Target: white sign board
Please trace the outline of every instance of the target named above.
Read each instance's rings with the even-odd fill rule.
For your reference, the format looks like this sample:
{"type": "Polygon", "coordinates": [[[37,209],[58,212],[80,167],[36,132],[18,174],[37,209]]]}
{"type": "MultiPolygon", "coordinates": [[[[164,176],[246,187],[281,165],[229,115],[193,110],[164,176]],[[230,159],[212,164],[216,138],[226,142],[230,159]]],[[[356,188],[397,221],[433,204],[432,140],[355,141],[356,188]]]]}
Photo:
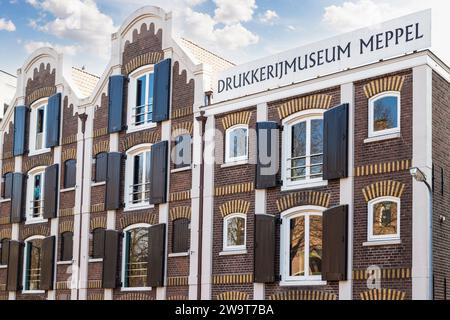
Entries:
{"type": "Polygon", "coordinates": [[[273,89],[351,68],[431,47],[431,9],[419,12],[370,27],[361,29],[309,45],[300,47],[295,49],[228,69],[219,74],[215,82],[213,103],[219,102],[273,89]]]}

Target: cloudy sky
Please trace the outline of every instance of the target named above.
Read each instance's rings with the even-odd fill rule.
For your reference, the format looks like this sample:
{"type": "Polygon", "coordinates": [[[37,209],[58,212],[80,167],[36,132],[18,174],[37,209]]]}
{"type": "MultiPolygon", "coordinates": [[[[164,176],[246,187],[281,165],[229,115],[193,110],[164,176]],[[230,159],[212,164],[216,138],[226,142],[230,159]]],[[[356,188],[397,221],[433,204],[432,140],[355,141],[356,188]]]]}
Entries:
{"type": "Polygon", "coordinates": [[[92,0],[0,0],[0,69],[15,74],[27,56],[36,49],[43,46],[52,46],[65,53],[65,59],[75,66],[86,66],[87,70],[100,75],[108,61],[111,32],[115,32],[129,14],[143,5],[156,5],[173,12],[175,35],[185,37],[239,64],[329,37],[344,32],[423,9],[433,8],[433,50],[450,65],[450,44],[448,40],[450,1],[446,0],[300,0],[92,0]]]}

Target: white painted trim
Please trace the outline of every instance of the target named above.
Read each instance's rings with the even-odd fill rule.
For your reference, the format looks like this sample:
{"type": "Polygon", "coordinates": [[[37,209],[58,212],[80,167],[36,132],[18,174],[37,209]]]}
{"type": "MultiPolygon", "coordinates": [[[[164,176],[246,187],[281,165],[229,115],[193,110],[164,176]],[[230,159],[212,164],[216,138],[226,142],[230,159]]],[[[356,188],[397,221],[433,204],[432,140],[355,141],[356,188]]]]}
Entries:
{"type": "Polygon", "coordinates": [[[244,251],[246,250],[247,228],[247,218],[246,214],[240,213],[234,213],[227,216],[223,219],[223,252],[229,252],[244,251]],[[228,232],[228,224],[230,220],[234,219],[235,218],[244,219],[244,245],[228,246],[228,236],[227,238],[228,232]]]}
{"type": "Polygon", "coordinates": [[[399,239],[397,240],[388,240],[372,241],[364,242],[363,245],[364,247],[377,246],[388,246],[395,245],[399,245],[403,242],[399,239]]]}
{"type": "Polygon", "coordinates": [[[400,92],[396,91],[390,91],[386,92],[383,92],[374,96],[369,99],[368,108],[369,109],[368,116],[368,137],[371,138],[395,134],[401,132],[401,97],[400,92]],[[375,102],[379,100],[388,97],[393,97],[397,98],[397,127],[376,132],[374,129],[374,106],[375,102]]]}
{"type": "Polygon", "coordinates": [[[227,251],[223,251],[219,253],[219,256],[233,256],[244,255],[248,254],[248,251],[246,250],[229,250],[227,251]]]}
{"type": "Polygon", "coordinates": [[[399,198],[391,197],[382,197],[371,200],[368,204],[367,207],[368,216],[367,231],[367,243],[374,242],[389,241],[393,241],[400,240],[401,236],[401,202],[399,198]],[[373,216],[374,212],[373,207],[377,204],[382,202],[393,202],[397,204],[397,233],[394,235],[373,235],[373,216]]]}
{"type": "Polygon", "coordinates": [[[45,148],[46,142],[46,130],[47,112],[48,98],[40,99],[32,104],[30,109],[29,140],[29,156],[37,155],[49,152],[50,150],[49,148],[45,148]],[[41,108],[45,109],[44,110],[43,121],[42,144],[42,148],[36,150],[36,136],[37,114],[37,110],[41,108]],[[30,127],[32,123],[33,127],[30,127]]]}
{"type": "Polygon", "coordinates": [[[237,161],[233,162],[227,163],[221,165],[221,168],[228,168],[240,166],[244,165],[248,165],[249,163],[248,159],[246,160],[237,161]]]}
{"type": "Polygon", "coordinates": [[[249,126],[246,124],[238,124],[236,125],[231,127],[226,130],[225,135],[225,163],[228,164],[234,164],[238,162],[242,162],[247,161],[248,163],[249,153],[249,126]],[[246,154],[242,156],[232,157],[230,154],[230,142],[231,144],[230,137],[229,137],[232,132],[241,129],[242,129],[246,131],[246,154]]]}
{"type": "Polygon", "coordinates": [[[364,140],[364,143],[367,144],[375,142],[379,142],[389,140],[397,139],[401,137],[401,133],[400,132],[391,134],[377,136],[370,138],[368,138],[364,140]]]}
{"type": "Polygon", "coordinates": [[[190,255],[189,252],[185,252],[181,253],[171,253],[167,256],[170,258],[184,257],[188,257],[190,255]]]}
{"type": "Polygon", "coordinates": [[[192,165],[176,169],[173,169],[169,172],[172,173],[176,173],[192,170],[192,166],[190,166],[192,165]]]}

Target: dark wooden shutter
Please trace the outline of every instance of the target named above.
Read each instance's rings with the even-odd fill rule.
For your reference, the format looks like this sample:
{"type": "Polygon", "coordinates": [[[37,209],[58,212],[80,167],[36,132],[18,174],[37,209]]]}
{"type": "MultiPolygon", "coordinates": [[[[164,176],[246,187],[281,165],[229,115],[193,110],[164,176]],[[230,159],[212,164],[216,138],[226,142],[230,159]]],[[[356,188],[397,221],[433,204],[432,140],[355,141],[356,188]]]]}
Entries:
{"type": "Polygon", "coordinates": [[[3,196],[6,200],[7,199],[11,198],[12,194],[13,182],[13,173],[7,173],[4,178],[4,189],[3,196]]]}
{"type": "Polygon", "coordinates": [[[61,242],[60,246],[61,248],[61,252],[60,257],[61,261],[71,261],[73,258],[73,233],[71,232],[63,232],[61,236],[61,242]]]}
{"type": "Polygon", "coordinates": [[[108,132],[113,133],[122,131],[124,129],[123,120],[124,96],[124,88],[126,80],[126,77],[122,75],[114,75],[109,78],[109,86],[108,93],[109,97],[108,120],[108,132]]]}
{"type": "Polygon", "coordinates": [[[105,229],[101,228],[98,228],[93,230],[93,241],[92,254],[92,258],[97,259],[103,258],[104,256],[105,235],[105,229]]]}
{"type": "Polygon", "coordinates": [[[106,210],[115,210],[120,208],[122,204],[120,200],[120,188],[121,180],[122,158],[122,153],[113,152],[108,154],[107,178],[106,183],[106,189],[105,206],[106,210]]]}
{"type": "Polygon", "coordinates": [[[256,189],[263,189],[275,187],[278,185],[277,180],[277,175],[279,167],[279,125],[275,122],[259,122],[257,125],[257,162],[255,180],[256,189]]]}
{"type": "Polygon", "coordinates": [[[72,159],[73,160],[68,160],[65,162],[64,171],[64,188],[72,188],[76,186],[76,160],[72,159]]]}
{"type": "Polygon", "coordinates": [[[26,192],[25,187],[25,176],[20,173],[14,173],[13,178],[13,189],[11,201],[11,208],[10,217],[11,223],[20,223],[24,220],[23,199],[25,192],[26,192]]]}
{"type": "Polygon", "coordinates": [[[119,246],[120,232],[113,230],[105,230],[105,237],[103,265],[103,269],[102,278],[103,288],[113,289],[117,287],[118,283],[118,266],[119,250],[119,246]]]}
{"type": "Polygon", "coordinates": [[[178,219],[173,221],[173,225],[172,248],[172,253],[184,253],[189,251],[189,234],[190,236],[189,228],[190,220],[182,218],[184,219],[178,219]]]}
{"type": "Polygon", "coordinates": [[[256,283],[271,283],[275,282],[275,236],[276,220],[274,216],[257,214],[255,217],[255,233],[254,240],[255,244],[254,255],[254,275],[256,283]]]}
{"type": "Polygon", "coordinates": [[[61,103],[61,93],[57,93],[49,98],[47,107],[46,112],[46,147],[49,148],[54,147],[59,145],[60,135],[60,125],[61,103]]]}
{"type": "Polygon", "coordinates": [[[25,106],[17,106],[14,110],[14,129],[13,156],[19,156],[25,154],[25,135],[27,124],[27,120],[29,109],[25,106]]]}
{"type": "Polygon", "coordinates": [[[348,136],[349,108],[349,104],[343,104],[333,108],[324,113],[324,180],[330,180],[344,178],[348,177],[348,136]]]}
{"type": "Polygon", "coordinates": [[[154,93],[153,104],[154,108],[153,113],[153,122],[159,122],[164,121],[169,119],[170,99],[171,75],[171,59],[167,59],[155,65],[154,70],[154,93]]]}
{"type": "Polygon", "coordinates": [[[323,236],[322,271],[322,279],[328,281],[343,281],[347,280],[347,260],[348,218],[348,205],[331,208],[323,213],[323,236]]]}
{"type": "Polygon", "coordinates": [[[167,185],[168,163],[168,141],[163,141],[153,145],[151,149],[151,173],[150,196],[150,204],[159,204],[167,202],[167,185]]]}
{"type": "Polygon", "coordinates": [[[23,267],[22,264],[22,258],[23,244],[19,242],[15,241],[9,241],[9,256],[8,260],[7,283],[7,291],[17,291],[21,289],[20,283],[22,272],[21,272],[23,267]]]}
{"type": "Polygon", "coordinates": [[[43,239],[42,244],[41,261],[40,282],[40,290],[52,290],[53,288],[54,277],[55,263],[55,250],[56,236],[51,236],[43,239]]]}
{"type": "Polygon", "coordinates": [[[149,239],[148,244],[149,246],[147,276],[147,285],[150,287],[160,287],[164,286],[165,262],[165,242],[166,224],[160,224],[149,227],[149,239]]]}
{"type": "Polygon", "coordinates": [[[3,266],[8,264],[9,250],[9,240],[7,239],[1,239],[0,246],[1,246],[0,255],[0,265],[4,265],[3,266]]]}
{"type": "Polygon", "coordinates": [[[49,219],[57,217],[58,205],[58,182],[59,164],[54,165],[50,166],[45,169],[44,180],[45,180],[44,185],[44,206],[43,215],[44,219],[49,219]]]}
{"type": "Polygon", "coordinates": [[[101,153],[97,154],[95,164],[95,182],[99,182],[106,181],[107,177],[108,154],[103,152],[104,153],[101,153]]]}

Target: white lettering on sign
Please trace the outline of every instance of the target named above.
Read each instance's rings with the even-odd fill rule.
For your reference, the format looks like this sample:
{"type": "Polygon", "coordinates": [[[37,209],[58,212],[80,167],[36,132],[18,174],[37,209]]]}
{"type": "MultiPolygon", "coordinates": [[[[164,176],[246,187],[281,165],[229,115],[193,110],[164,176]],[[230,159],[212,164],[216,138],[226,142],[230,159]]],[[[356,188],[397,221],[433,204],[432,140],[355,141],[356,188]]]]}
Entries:
{"type": "Polygon", "coordinates": [[[431,47],[431,9],[420,12],[389,21],[370,27],[361,29],[309,45],[284,52],[279,54],[227,69],[219,75],[215,85],[213,102],[215,103],[273,89],[351,68],[431,47]]]}

